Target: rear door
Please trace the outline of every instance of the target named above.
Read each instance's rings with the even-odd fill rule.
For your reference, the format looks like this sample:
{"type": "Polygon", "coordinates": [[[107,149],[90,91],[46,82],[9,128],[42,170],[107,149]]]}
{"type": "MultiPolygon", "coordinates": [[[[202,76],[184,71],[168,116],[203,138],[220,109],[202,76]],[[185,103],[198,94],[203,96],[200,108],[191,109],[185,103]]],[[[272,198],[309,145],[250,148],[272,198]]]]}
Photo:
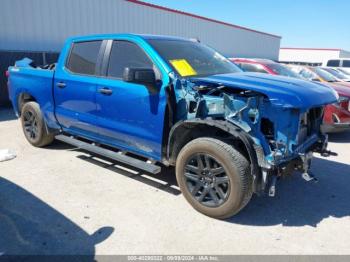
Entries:
{"type": "Polygon", "coordinates": [[[72,44],[69,54],[66,60],[64,68],[58,69],[55,76],[54,83],[55,112],[58,121],[66,130],[87,136],[97,134],[96,125],[96,93],[97,83],[99,79],[99,72],[106,41],[98,41],[76,42],[72,44]]]}
{"type": "Polygon", "coordinates": [[[158,72],[160,72],[155,64],[139,44],[130,41],[122,40],[111,40],[108,45],[106,53],[107,54],[105,64],[105,78],[98,83],[97,90],[96,101],[98,113],[98,123],[100,130],[100,135],[111,144],[129,151],[141,154],[160,161],[161,155],[164,119],[166,103],[165,88],[163,87],[169,84],[164,81],[159,80],[155,92],[150,91],[145,85],[127,82],[123,81],[123,72],[126,67],[133,68],[151,68],[158,72]]]}

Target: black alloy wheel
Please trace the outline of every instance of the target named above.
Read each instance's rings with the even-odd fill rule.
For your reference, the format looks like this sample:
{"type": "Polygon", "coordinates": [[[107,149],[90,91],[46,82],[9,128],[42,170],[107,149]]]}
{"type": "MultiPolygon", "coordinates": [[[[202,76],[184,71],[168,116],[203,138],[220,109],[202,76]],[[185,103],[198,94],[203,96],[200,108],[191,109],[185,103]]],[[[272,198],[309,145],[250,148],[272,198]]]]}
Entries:
{"type": "Polygon", "coordinates": [[[230,193],[230,180],[225,171],[222,165],[211,156],[205,153],[198,153],[193,155],[185,165],[185,170],[184,174],[186,178],[186,182],[187,188],[194,198],[203,205],[210,207],[218,207],[224,203],[227,199],[230,193]]]}

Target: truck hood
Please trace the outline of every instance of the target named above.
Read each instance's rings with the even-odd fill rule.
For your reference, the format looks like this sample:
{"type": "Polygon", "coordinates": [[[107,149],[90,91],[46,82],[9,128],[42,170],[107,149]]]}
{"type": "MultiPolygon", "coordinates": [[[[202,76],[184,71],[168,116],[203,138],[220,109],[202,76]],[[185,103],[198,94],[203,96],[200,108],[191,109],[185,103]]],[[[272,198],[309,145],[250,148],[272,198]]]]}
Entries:
{"type": "Polygon", "coordinates": [[[333,103],[337,101],[338,97],[336,92],[330,87],[320,84],[293,78],[257,73],[234,73],[232,74],[223,74],[206,77],[191,78],[190,81],[203,84],[207,83],[210,84],[217,84],[226,86],[230,88],[249,90],[261,93],[265,95],[270,99],[271,103],[277,106],[292,108],[310,108],[333,103]]]}

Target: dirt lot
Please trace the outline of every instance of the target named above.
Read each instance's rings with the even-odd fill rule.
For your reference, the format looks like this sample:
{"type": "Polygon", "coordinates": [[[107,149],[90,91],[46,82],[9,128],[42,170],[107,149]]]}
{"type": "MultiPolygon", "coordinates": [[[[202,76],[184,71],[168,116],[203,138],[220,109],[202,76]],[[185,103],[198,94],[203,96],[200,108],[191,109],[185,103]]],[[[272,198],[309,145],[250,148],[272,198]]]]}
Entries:
{"type": "Polygon", "coordinates": [[[188,205],[177,188],[173,171],[167,170],[156,176],[145,175],[107,161],[92,157],[67,145],[58,142],[44,149],[34,148],[26,142],[19,123],[10,110],[0,110],[0,149],[8,148],[16,151],[17,159],[0,163],[0,253],[13,254],[187,254],[350,254],[350,133],[331,135],[330,148],[340,156],[327,158],[316,157],[312,166],[313,173],[320,179],[319,183],[306,183],[298,175],[278,182],[276,198],[262,197],[254,197],[250,204],[238,215],[230,220],[222,221],[211,219],[196,212],[188,205]]]}

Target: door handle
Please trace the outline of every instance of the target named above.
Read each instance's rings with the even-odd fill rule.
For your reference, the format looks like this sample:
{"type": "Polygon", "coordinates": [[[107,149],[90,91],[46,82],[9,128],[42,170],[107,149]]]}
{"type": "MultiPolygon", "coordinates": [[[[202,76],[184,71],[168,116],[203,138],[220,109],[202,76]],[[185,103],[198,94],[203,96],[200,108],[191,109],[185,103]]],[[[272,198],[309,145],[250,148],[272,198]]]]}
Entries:
{"type": "Polygon", "coordinates": [[[61,88],[65,88],[66,86],[67,85],[63,82],[59,82],[55,85],[57,85],[57,87],[61,88]]]}
{"type": "Polygon", "coordinates": [[[111,89],[107,88],[104,87],[104,88],[99,89],[98,92],[104,95],[111,95],[113,92],[111,89]]]}

